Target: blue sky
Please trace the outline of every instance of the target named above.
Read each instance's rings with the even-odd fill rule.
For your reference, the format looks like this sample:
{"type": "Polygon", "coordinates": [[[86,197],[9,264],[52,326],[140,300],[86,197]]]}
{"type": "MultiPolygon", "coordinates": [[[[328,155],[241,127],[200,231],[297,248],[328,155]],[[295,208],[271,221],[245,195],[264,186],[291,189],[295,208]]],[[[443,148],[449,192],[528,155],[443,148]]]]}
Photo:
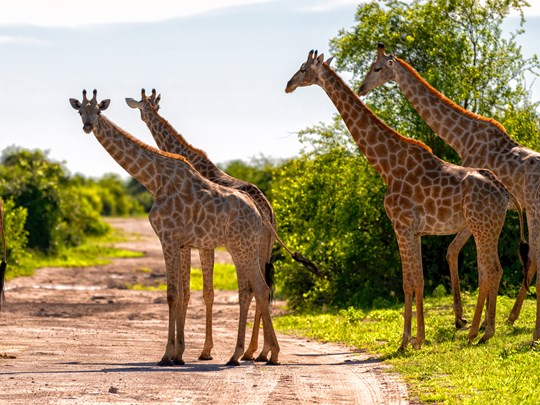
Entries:
{"type": "MultiPolygon", "coordinates": [[[[284,93],[285,84],[313,48],[328,54],[328,41],[341,30],[353,26],[356,0],[224,0],[185,1],[163,0],[144,1],[94,0],[89,7],[80,8],[80,3],[60,0],[19,0],[15,2],[0,1],[0,74],[2,78],[0,105],[0,151],[11,145],[48,150],[51,158],[64,162],[70,172],[96,177],[108,172],[127,175],[92,136],[83,133],[80,118],[67,102],[70,97],[80,98],[82,89],[98,89],[98,99],[111,98],[111,105],[105,114],[129,132],[150,144],[154,143],[138,112],[129,108],[124,101],[125,97],[139,98],[141,88],[155,88],[162,94],[161,113],[192,144],[206,151],[212,160],[219,162],[262,155],[279,158],[293,157],[301,150],[295,133],[315,123],[329,121],[336,111],[327,96],[319,88],[309,87],[288,95],[284,93]]],[[[537,39],[540,33],[540,2],[531,1],[535,5],[527,13],[526,34],[518,38],[526,57],[537,51],[537,39]]],[[[540,86],[535,82],[533,99],[540,100],[540,86]]]]}

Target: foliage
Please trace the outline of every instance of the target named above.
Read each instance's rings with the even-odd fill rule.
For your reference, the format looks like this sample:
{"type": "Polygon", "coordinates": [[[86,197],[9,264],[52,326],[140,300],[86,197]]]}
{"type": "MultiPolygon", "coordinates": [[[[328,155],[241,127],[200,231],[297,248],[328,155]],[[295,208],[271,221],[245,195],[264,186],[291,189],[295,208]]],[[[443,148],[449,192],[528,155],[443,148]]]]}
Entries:
{"type": "MultiPolygon", "coordinates": [[[[395,0],[368,1],[358,6],[355,18],[358,23],[352,29],[340,31],[339,35],[330,41],[332,53],[337,57],[337,69],[353,72],[353,87],[357,88],[374,59],[377,43],[384,43],[387,50],[406,60],[433,86],[455,102],[476,113],[498,119],[517,140],[529,147],[540,149],[540,140],[536,135],[540,126],[540,118],[536,111],[537,103],[530,103],[531,91],[526,85],[525,76],[527,72],[535,74],[540,70],[540,64],[536,55],[528,59],[523,58],[517,39],[522,29],[507,36],[503,35],[501,26],[504,19],[513,10],[520,12],[528,4],[522,0],[494,0],[483,2],[475,0],[414,0],[410,2],[395,0]]],[[[426,142],[438,156],[446,160],[457,162],[458,156],[429,129],[395,85],[387,85],[376,90],[368,98],[368,103],[380,117],[397,130],[426,142]]]]}
{"type": "Polygon", "coordinates": [[[17,207],[24,207],[28,210],[25,225],[28,237],[28,246],[43,252],[54,252],[62,242],[61,237],[58,232],[58,225],[62,222],[61,199],[61,188],[67,184],[68,178],[65,170],[60,163],[47,161],[46,153],[39,150],[32,151],[14,147],[4,150],[2,156],[2,166],[0,166],[0,191],[3,198],[11,198],[17,207]]]}
{"type": "MultiPolygon", "coordinates": [[[[425,301],[426,323],[426,342],[419,351],[409,347],[404,353],[397,352],[403,329],[402,305],[368,310],[357,309],[352,307],[331,312],[302,313],[274,318],[274,325],[279,330],[325,341],[341,342],[378,355],[403,377],[408,384],[411,395],[422,402],[483,404],[492,403],[517,404],[533,404],[538,402],[537,388],[540,380],[537,370],[540,357],[538,346],[531,347],[530,343],[535,320],[535,300],[531,299],[525,301],[520,319],[516,323],[515,327],[507,325],[504,321],[514,301],[504,296],[497,298],[497,330],[495,336],[484,345],[468,345],[467,340],[468,330],[456,331],[453,323],[452,296],[444,295],[436,298],[427,297],[425,301]]],[[[477,295],[463,294],[465,316],[471,319],[477,295]]],[[[413,330],[416,321],[413,317],[413,330]]]]}
{"type": "Polygon", "coordinates": [[[16,207],[13,199],[3,200],[4,227],[4,231],[6,239],[6,258],[10,268],[14,265],[18,265],[19,260],[23,259],[29,255],[26,250],[27,242],[27,236],[28,232],[25,230],[25,226],[27,214],[27,209],[23,207],[16,207]]]}
{"type": "MultiPolygon", "coordinates": [[[[101,214],[107,216],[125,216],[143,213],[144,209],[139,202],[127,193],[127,188],[126,184],[119,175],[110,173],[103,176],[97,180],[98,192],[102,202],[103,206],[101,214]]],[[[132,190],[136,190],[132,184],[132,190]]]]}
{"type": "MultiPolygon", "coordinates": [[[[142,253],[111,247],[112,243],[124,241],[127,236],[112,227],[107,227],[107,233],[88,237],[78,246],[65,246],[55,255],[47,254],[33,251],[30,255],[26,250],[16,256],[19,259],[14,263],[8,261],[8,266],[7,279],[23,276],[29,276],[33,274],[34,269],[42,267],[75,267],[100,265],[110,263],[111,259],[115,258],[134,257],[140,257],[142,253]]],[[[11,247],[11,238],[8,243],[11,247]]]]}
{"type": "Polygon", "coordinates": [[[248,162],[240,160],[233,160],[228,162],[223,165],[222,169],[229,175],[256,185],[267,197],[272,202],[271,185],[273,178],[273,173],[276,162],[271,160],[268,158],[262,156],[259,158],[253,158],[248,162]]]}
{"type": "Polygon", "coordinates": [[[139,182],[134,178],[130,177],[126,185],[126,190],[128,194],[136,201],[136,203],[142,207],[145,213],[149,212],[153,204],[153,197],[149,191],[139,182]]]}
{"type": "MultiPolygon", "coordinates": [[[[215,263],[213,271],[213,284],[214,290],[237,290],[238,286],[235,266],[233,264],[219,263],[215,263]]],[[[190,291],[203,291],[203,285],[202,270],[198,268],[191,268],[190,287],[190,291]]],[[[151,286],[139,284],[128,285],[126,288],[136,290],[149,290],[151,291],[156,290],[165,291],[168,286],[164,283],[160,283],[151,286]]],[[[145,272],[147,270],[139,270],[145,272]]]]}
{"type": "Polygon", "coordinates": [[[278,221],[280,235],[291,249],[300,252],[319,264],[325,272],[327,279],[323,281],[317,280],[301,266],[284,258],[276,265],[278,281],[282,292],[289,300],[290,306],[299,307],[328,304],[337,305],[371,305],[374,300],[383,297],[394,301],[401,293],[401,276],[396,244],[393,229],[384,211],[382,201],[385,190],[383,182],[367,162],[348,141],[350,137],[340,121],[336,120],[331,126],[322,125],[300,132],[305,148],[303,156],[286,164],[276,172],[273,185],[274,207],[278,221]]]}
{"type": "Polygon", "coordinates": [[[102,214],[127,215],[143,212],[143,208],[134,197],[129,194],[127,184],[116,175],[107,175],[96,181],[79,175],[71,176],[62,164],[49,159],[48,153],[40,150],[29,150],[14,146],[3,150],[0,164],[0,196],[4,201],[4,210],[6,226],[7,255],[11,272],[19,274],[31,274],[34,262],[62,258],[66,252],[77,253],[70,248],[83,244],[88,237],[104,235],[111,229],[101,218],[102,214]]]}

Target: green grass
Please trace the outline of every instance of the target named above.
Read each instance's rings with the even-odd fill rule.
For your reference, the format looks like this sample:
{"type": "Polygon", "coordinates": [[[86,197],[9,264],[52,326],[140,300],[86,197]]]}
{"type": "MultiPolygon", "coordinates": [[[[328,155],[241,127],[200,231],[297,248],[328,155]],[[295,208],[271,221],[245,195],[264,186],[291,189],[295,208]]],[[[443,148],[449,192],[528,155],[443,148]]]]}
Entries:
{"type": "MultiPolygon", "coordinates": [[[[237,290],[237,280],[235,267],[233,264],[215,263],[214,265],[213,280],[214,290],[237,290]]],[[[195,268],[191,268],[190,289],[192,291],[202,291],[203,287],[202,273],[201,269],[195,268]]],[[[140,290],[161,290],[166,291],[166,284],[160,284],[156,286],[147,286],[139,284],[127,285],[127,289],[140,290]]],[[[141,271],[145,271],[142,268],[141,271]]]]}
{"type": "MultiPolygon", "coordinates": [[[[403,306],[366,311],[351,308],[334,313],[304,314],[288,315],[275,318],[274,323],[277,329],[325,341],[340,342],[377,354],[394,367],[395,371],[401,374],[410,387],[412,395],[427,403],[472,404],[537,404],[539,400],[538,387],[540,383],[540,348],[531,346],[536,304],[534,299],[526,299],[520,318],[513,327],[506,324],[505,320],[515,300],[504,296],[498,297],[496,335],[484,345],[468,345],[467,340],[468,330],[456,331],[453,325],[452,297],[446,296],[441,298],[427,298],[425,302],[426,324],[426,342],[419,351],[409,347],[403,354],[397,351],[401,339],[403,327],[403,306]]],[[[476,296],[464,294],[465,316],[470,320],[476,303],[476,296]]],[[[415,330],[415,318],[413,318],[413,330],[415,330]]]]}
{"type": "Polygon", "coordinates": [[[68,247],[64,248],[57,254],[53,256],[46,256],[41,253],[32,253],[16,264],[8,264],[8,270],[6,276],[7,281],[16,277],[25,276],[30,276],[34,274],[35,269],[46,267],[82,267],[109,264],[113,258],[142,257],[144,253],[111,247],[112,243],[126,240],[127,236],[121,231],[113,228],[107,235],[100,237],[95,237],[89,238],[81,245],[74,247],[68,247]]]}

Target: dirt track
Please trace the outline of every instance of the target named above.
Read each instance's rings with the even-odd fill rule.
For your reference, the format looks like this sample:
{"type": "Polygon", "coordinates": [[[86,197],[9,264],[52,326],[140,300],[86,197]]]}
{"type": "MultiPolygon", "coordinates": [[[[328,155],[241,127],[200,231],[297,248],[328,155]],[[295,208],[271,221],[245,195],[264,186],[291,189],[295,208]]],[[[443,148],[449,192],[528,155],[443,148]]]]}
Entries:
{"type": "MultiPolygon", "coordinates": [[[[407,387],[396,376],[385,371],[386,366],[373,357],[339,345],[324,344],[279,334],[281,366],[268,366],[258,363],[244,362],[238,367],[224,367],[233,352],[237,328],[238,308],[235,291],[216,291],[214,310],[214,360],[205,362],[197,360],[204,338],[204,309],[201,292],[192,292],[186,327],[186,365],[162,368],[155,365],[163,354],[166,340],[167,305],[164,292],[125,290],[125,284],[153,284],[164,276],[164,266],[159,243],[146,219],[112,220],[113,225],[141,236],[120,245],[129,249],[145,251],[144,258],[116,260],[107,266],[67,269],[40,269],[34,277],[12,280],[7,285],[5,310],[0,314],[0,404],[77,404],[84,403],[167,404],[171,403],[208,404],[262,404],[266,403],[307,404],[387,404],[408,403],[407,387]]],[[[230,260],[226,253],[220,252],[215,261],[230,260]]]]}

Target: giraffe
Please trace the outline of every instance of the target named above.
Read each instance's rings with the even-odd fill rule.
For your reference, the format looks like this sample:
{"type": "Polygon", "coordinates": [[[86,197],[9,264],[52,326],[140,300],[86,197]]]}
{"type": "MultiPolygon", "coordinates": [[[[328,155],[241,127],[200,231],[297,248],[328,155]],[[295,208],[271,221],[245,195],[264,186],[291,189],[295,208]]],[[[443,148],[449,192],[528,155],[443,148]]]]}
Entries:
{"type": "MultiPolygon", "coordinates": [[[[395,81],[402,92],[434,132],[446,142],[459,154],[463,165],[487,168],[495,173],[508,190],[514,195],[526,212],[528,228],[528,238],[530,246],[528,271],[507,321],[512,325],[518,317],[531,280],[538,268],[540,257],[540,176],[540,153],[525,147],[510,138],[502,125],[497,121],[467,111],[440,93],[429,84],[407,63],[394,55],[387,55],[383,44],[379,44],[377,55],[359,90],[360,95],[366,94],[372,89],[389,81],[395,81]]],[[[453,242],[448,253],[450,266],[457,272],[457,256],[470,235],[453,242]]],[[[536,324],[533,336],[534,341],[540,339],[540,295],[537,294],[536,324]]],[[[540,277],[536,278],[536,289],[540,292],[540,277]]]]}
{"type": "Polygon", "coordinates": [[[404,350],[411,340],[414,347],[419,348],[425,340],[425,332],[423,306],[423,283],[420,236],[454,234],[467,229],[474,235],[478,251],[479,295],[468,339],[471,344],[477,336],[483,307],[487,297],[487,320],[485,332],[479,342],[486,342],[495,332],[496,295],[502,271],[498,257],[497,246],[498,240],[512,196],[490,171],[483,169],[467,168],[447,163],[433,155],[428,147],[420,142],[400,135],[385,124],[369,110],[329,65],[331,58],[325,62],[324,56],[310,51],[307,59],[289,81],[285,91],[289,93],[300,87],[317,84],[325,91],[337,109],[358,146],[370,163],[381,176],[388,186],[384,201],[385,210],[394,227],[402,262],[403,285],[405,298],[404,329],[400,350],[404,350]],[[416,339],[411,339],[412,298],[416,300],[417,334],[416,339]]]}
{"type": "MultiPolygon", "coordinates": [[[[207,179],[217,184],[245,192],[251,197],[262,215],[266,217],[274,229],[276,228],[275,216],[271,205],[266,197],[259,188],[248,182],[240,180],[229,175],[220,169],[210,160],[205,152],[190,145],[181,134],[176,131],[171,124],[158,113],[161,97],[154,88],[149,98],[143,89],[141,89],[141,100],[137,101],[132,98],[126,98],[126,102],[131,108],[139,109],[142,121],[146,123],[156,143],[161,150],[183,156],[207,179]]],[[[205,343],[199,359],[211,359],[212,339],[212,308],[214,296],[212,278],[214,251],[200,251],[203,277],[203,296],[206,306],[206,324],[205,343]]],[[[267,283],[271,283],[271,276],[273,269],[271,262],[272,247],[274,240],[271,229],[265,229],[261,243],[261,254],[260,261],[265,264],[265,272],[267,283]]],[[[250,343],[242,359],[247,360],[254,360],[253,354],[257,349],[261,310],[257,307],[255,317],[254,326],[250,343]]],[[[182,263],[183,267],[182,274],[187,274],[187,280],[189,281],[190,258],[189,251],[182,253],[182,263]]],[[[189,282],[184,283],[184,311],[186,311],[189,298],[189,282]]],[[[255,360],[260,361],[267,361],[268,346],[267,345],[255,360]]]]}
{"type": "Polygon", "coordinates": [[[201,176],[185,158],[150,147],[120,128],[101,113],[109,106],[110,100],[97,101],[97,91],[94,90],[92,99],[88,100],[84,90],[82,102],[71,98],[70,105],[81,114],[84,132],[93,134],[116,162],[148,189],[155,199],[149,215],[150,222],[161,243],[167,272],[167,299],[169,308],[168,337],[164,355],[158,365],[169,366],[176,364],[185,364],[182,358],[185,347],[182,279],[180,275],[180,249],[185,246],[212,250],[218,246],[225,246],[231,255],[236,267],[238,281],[240,312],[236,348],[227,365],[238,365],[240,356],[244,353],[244,342],[248,308],[253,296],[260,307],[265,334],[271,353],[268,364],[278,364],[279,347],[270,316],[269,305],[269,288],[265,282],[259,259],[260,240],[265,224],[252,200],[241,192],[215,184],[201,176]]]}

